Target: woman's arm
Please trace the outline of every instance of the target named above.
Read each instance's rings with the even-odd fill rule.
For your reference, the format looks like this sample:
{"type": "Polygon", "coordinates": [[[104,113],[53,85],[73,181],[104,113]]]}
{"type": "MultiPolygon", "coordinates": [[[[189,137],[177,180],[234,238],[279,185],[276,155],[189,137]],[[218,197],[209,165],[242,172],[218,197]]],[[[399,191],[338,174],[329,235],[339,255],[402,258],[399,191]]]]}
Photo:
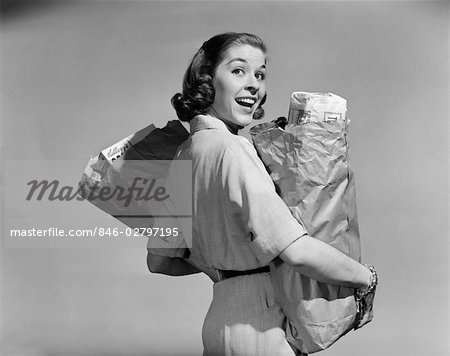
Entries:
{"type": "Polygon", "coordinates": [[[317,281],[346,287],[366,289],[369,286],[371,278],[371,273],[368,268],[342,253],[338,250],[323,242],[307,235],[305,235],[295,241],[284,250],[279,256],[282,260],[291,266],[300,273],[317,281]]]}
{"type": "Polygon", "coordinates": [[[148,252],[147,259],[147,263],[149,270],[153,273],[157,273],[174,276],[179,276],[199,273],[202,272],[182,258],[176,257],[173,258],[169,257],[155,255],[148,252]]]}

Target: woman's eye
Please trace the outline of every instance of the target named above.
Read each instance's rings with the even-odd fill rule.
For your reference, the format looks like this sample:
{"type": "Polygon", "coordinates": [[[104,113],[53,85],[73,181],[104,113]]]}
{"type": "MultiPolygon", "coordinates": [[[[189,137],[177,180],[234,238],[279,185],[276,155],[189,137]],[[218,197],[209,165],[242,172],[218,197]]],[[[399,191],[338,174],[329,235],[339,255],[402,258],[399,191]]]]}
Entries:
{"type": "Polygon", "coordinates": [[[244,72],[245,71],[241,68],[237,68],[233,70],[232,73],[235,74],[243,74],[244,72]]]}
{"type": "Polygon", "coordinates": [[[261,72],[259,72],[255,74],[255,77],[259,80],[264,80],[265,78],[265,74],[261,72]]]}

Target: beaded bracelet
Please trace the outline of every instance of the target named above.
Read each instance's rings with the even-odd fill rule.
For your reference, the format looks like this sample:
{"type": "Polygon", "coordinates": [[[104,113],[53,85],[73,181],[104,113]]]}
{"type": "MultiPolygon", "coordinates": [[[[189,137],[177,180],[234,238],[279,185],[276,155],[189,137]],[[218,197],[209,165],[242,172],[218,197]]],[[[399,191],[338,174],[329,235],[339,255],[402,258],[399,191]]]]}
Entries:
{"type": "Polygon", "coordinates": [[[372,293],[375,293],[375,290],[378,283],[378,278],[377,274],[373,265],[364,265],[369,269],[371,273],[371,277],[369,285],[367,289],[363,290],[359,289],[355,289],[356,313],[354,325],[355,330],[363,326],[363,325],[371,320],[370,315],[368,319],[364,319],[365,314],[368,310],[367,309],[373,301],[371,302],[365,299],[372,293]]]}
{"type": "Polygon", "coordinates": [[[365,266],[370,270],[371,274],[370,284],[366,290],[358,289],[355,292],[355,297],[357,302],[361,301],[363,299],[369,294],[374,291],[378,283],[378,278],[377,273],[373,265],[369,265],[365,264],[364,266],[365,266]]]}

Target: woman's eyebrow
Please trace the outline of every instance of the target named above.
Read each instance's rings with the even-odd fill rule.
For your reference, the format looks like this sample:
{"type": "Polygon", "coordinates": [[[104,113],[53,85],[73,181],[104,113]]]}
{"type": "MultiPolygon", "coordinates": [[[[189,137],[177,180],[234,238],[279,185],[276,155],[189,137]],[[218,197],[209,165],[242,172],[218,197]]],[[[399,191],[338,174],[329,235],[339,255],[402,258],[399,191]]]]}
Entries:
{"type": "Polygon", "coordinates": [[[227,65],[235,61],[239,61],[241,62],[248,63],[248,61],[242,58],[236,57],[238,58],[234,58],[230,60],[230,61],[226,63],[227,65]]]}
{"type": "MultiPolygon", "coordinates": [[[[237,57],[232,59],[228,62],[225,64],[227,65],[233,62],[237,61],[249,64],[247,60],[243,58],[237,57]]],[[[265,69],[266,69],[266,68],[265,64],[264,64],[259,67],[265,69]]]]}

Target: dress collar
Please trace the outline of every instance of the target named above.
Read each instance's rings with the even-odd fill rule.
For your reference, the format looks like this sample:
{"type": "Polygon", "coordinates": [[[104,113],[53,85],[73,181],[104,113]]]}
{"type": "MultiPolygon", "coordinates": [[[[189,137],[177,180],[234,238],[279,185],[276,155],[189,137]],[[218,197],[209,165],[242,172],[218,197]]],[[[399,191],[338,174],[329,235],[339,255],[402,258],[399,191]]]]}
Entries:
{"type": "Polygon", "coordinates": [[[198,131],[208,129],[214,129],[225,130],[228,132],[234,133],[225,122],[215,117],[208,115],[196,115],[190,122],[190,133],[192,134],[198,131]]]}

